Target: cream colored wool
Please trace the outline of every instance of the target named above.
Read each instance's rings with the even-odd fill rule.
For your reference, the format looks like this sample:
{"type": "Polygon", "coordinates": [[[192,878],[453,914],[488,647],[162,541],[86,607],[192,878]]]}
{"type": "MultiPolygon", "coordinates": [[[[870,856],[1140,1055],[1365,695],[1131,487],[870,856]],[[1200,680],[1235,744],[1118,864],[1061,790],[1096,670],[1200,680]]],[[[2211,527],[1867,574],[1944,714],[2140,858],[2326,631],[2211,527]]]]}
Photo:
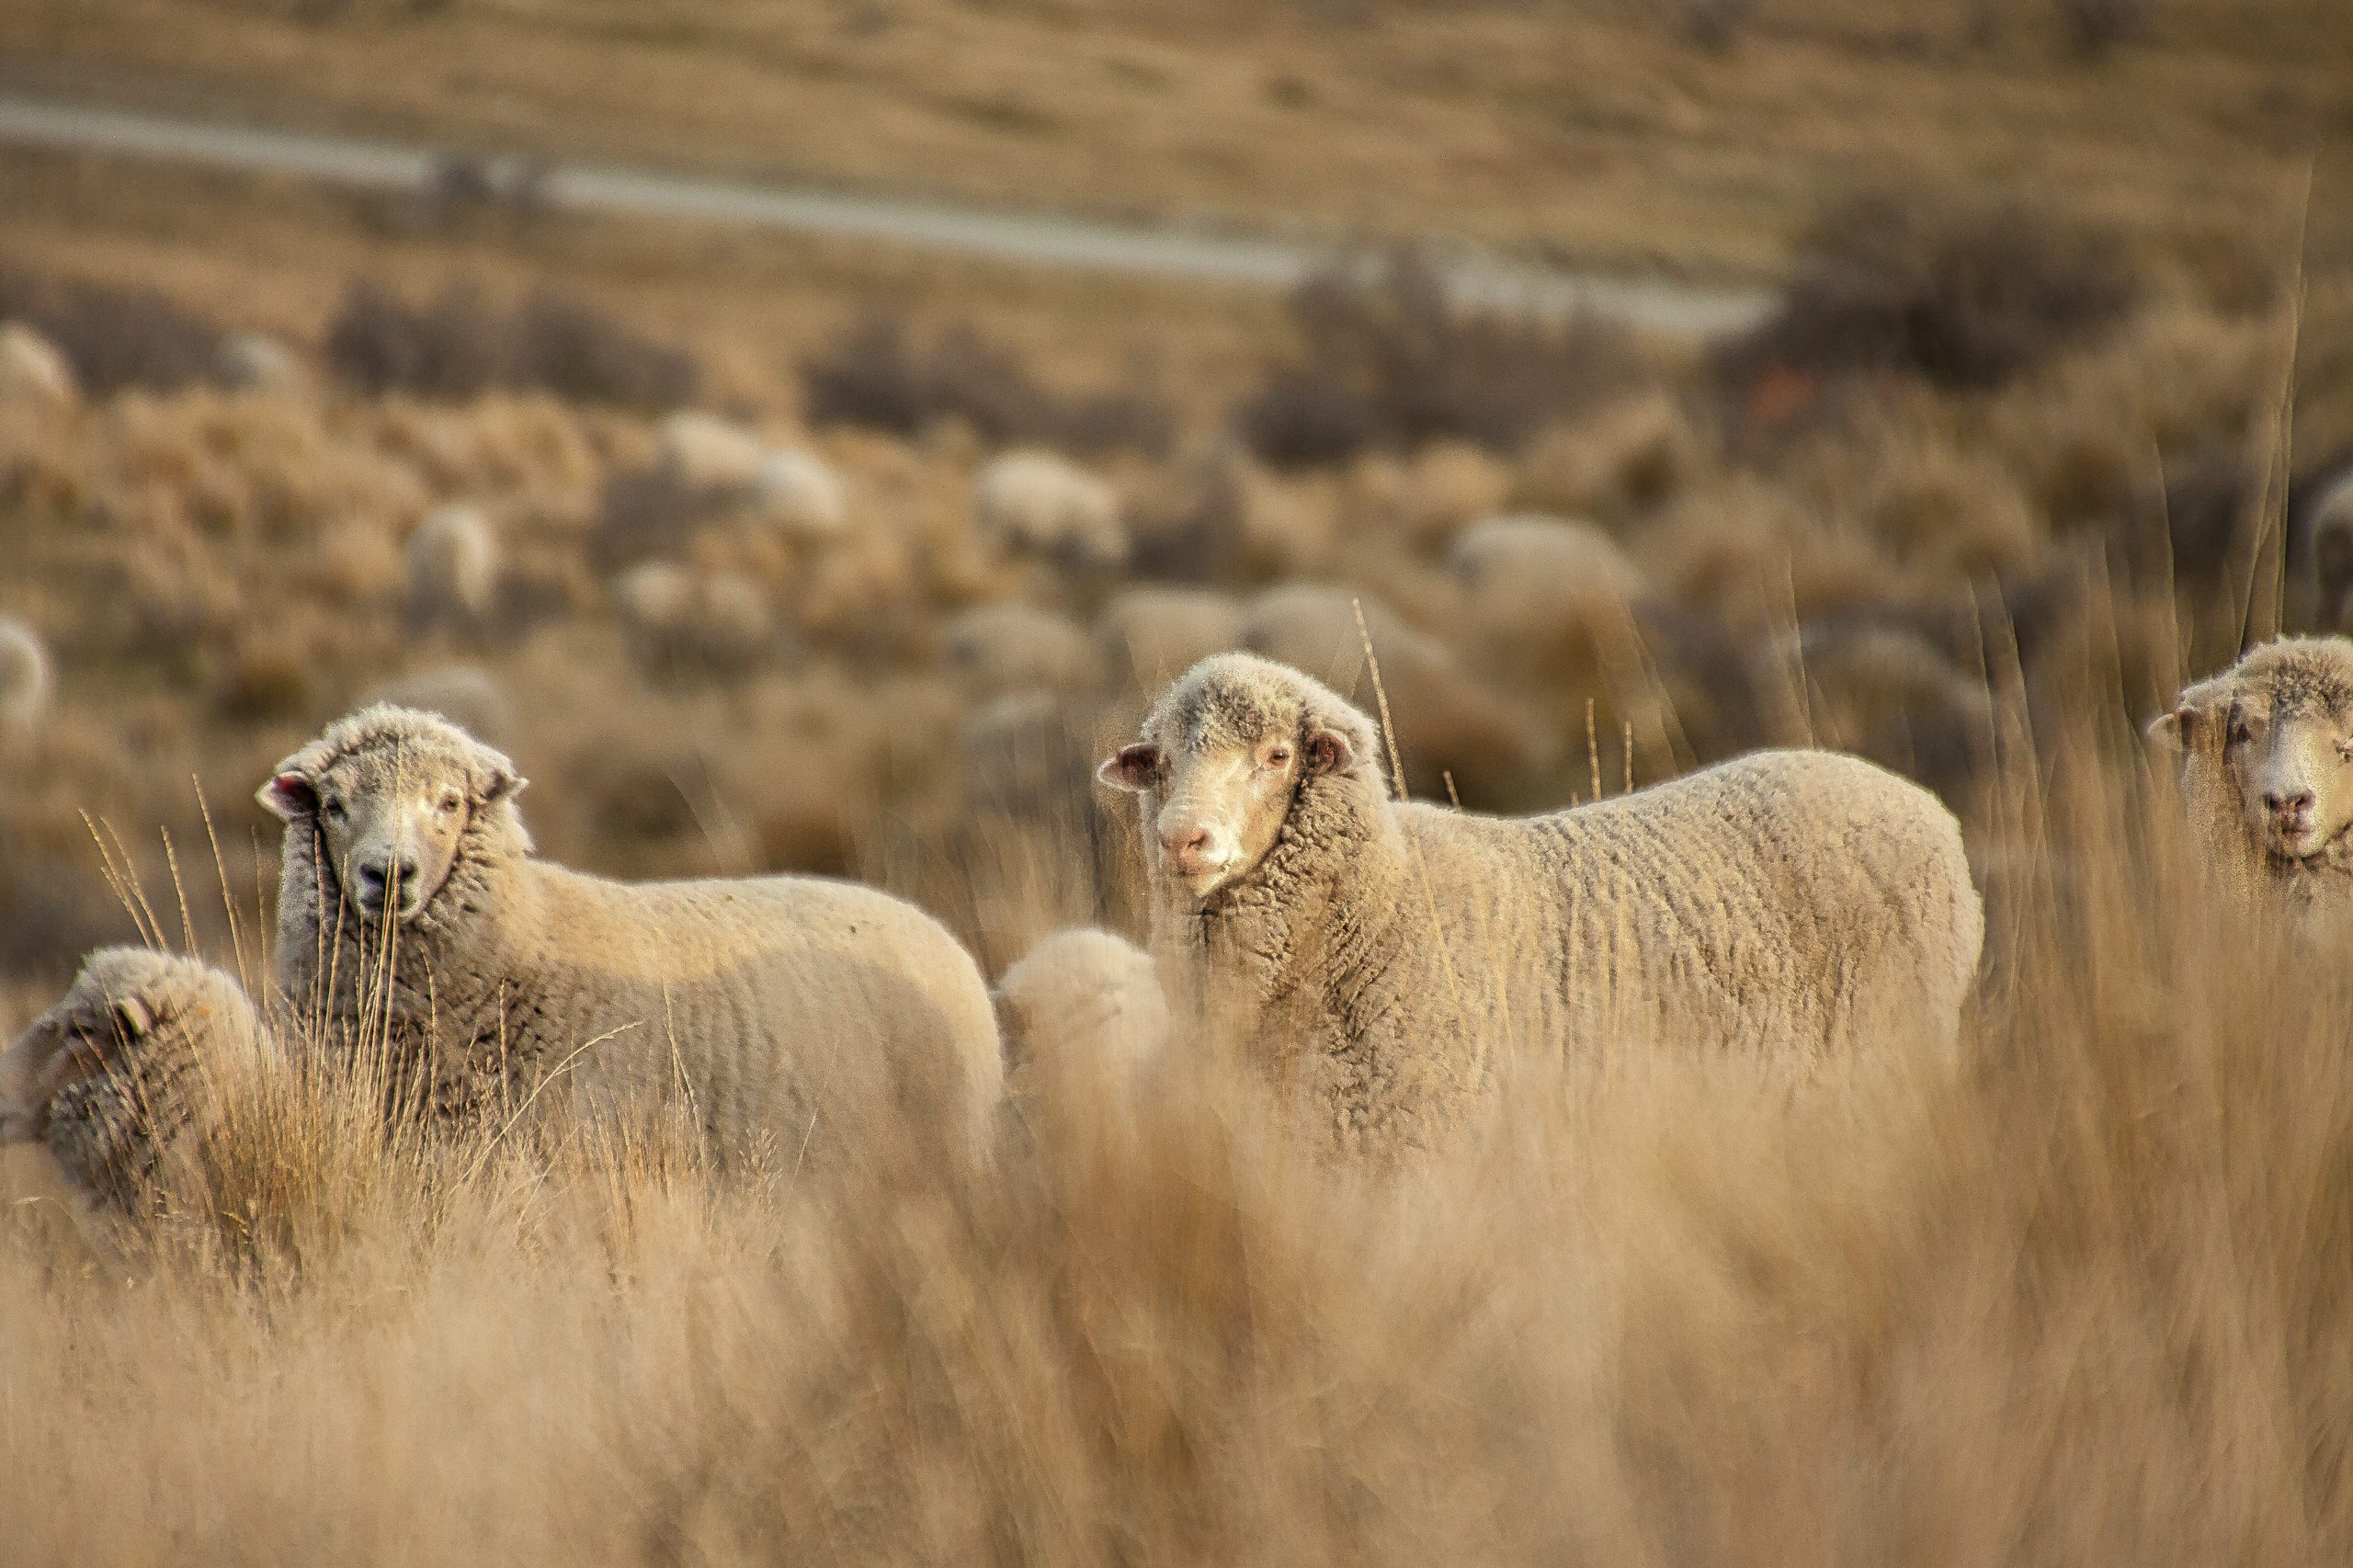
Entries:
{"type": "Polygon", "coordinates": [[[1171,1017],[1152,956],[1117,934],[1090,926],[1055,931],[1037,943],[1001,977],[995,994],[1008,1062],[1007,1097],[1019,1104],[1054,1096],[1081,1100],[1093,1090],[1122,1093],[1162,1051],[1169,1036],[1171,1017]]]}
{"type": "Polygon", "coordinates": [[[474,506],[449,504],[428,512],[409,537],[404,551],[410,610],[414,623],[423,630],[480,630],[494,606],[499,569],[496,541],[487,518],[474,506]]]}
{"type": "Polygon", "coordinates": [[[1064,691],[1090,684],[1094,674],[1095,654],[1085,631],[1066,616],[1023,603],[1012,602],[980,606],[962,610],[949,620],[941,641],[946,667],[973,697],[983,699],[1041,689],[1064,691]]]}
{"type": "Polygon", "coordinates": [[[47,713],[51,699],[53,681],[50,658],[40,636],[29,627],[16,619],[0,615],[0,739],[24,736],[38,727],[47,713]]]}
{"type": "Polygon", "coordinates": [[[286,1002],[341,1050],[367,1049],[376,1029],[396,1077],[437,1121],[507,1116],[538,1095],[542,1113],[563,1117],[666,1105],[690,1112],[714,1153],[796,1162],[805,1150],[852,1151],[906,1133],[978,1150],[1001,1092],[1002,1070],[992,1002],[975,963],[946,929],[914,906],[862,885],[800,876],[624,885],[536,859],[512,797],[523,785],[506,757],[431,715],[379,706],[341,720],[282,764],[262,800],[287,820],[275,971],[286,1002]],[[370,858],[389,846],[415,858],[415,889],[370,901],[370,858]],[[383,912],[397,913],[387,960],[383,912]]]}
{"type": "Polygon", "coordinates": [[[79,401],[78,382],[64,355],[44,336],[20,323],[0,323],[0,405],[19,404],[57,411],[73,408],[79,401]]]}
{"type": "Polygon", "coordinates": [[[972,512],[976,532],[1001,555],[1040,558],[1070,569],[1106,570],[1124,564],[1131,546],[1117,494],[1107,482],[1055,453],[1021,449],[1000,456],[985,465],[972,480],[972,512]]]}
{"type": "Polygon", "coordinates": [[[1802,1070],[1859,1049],[1950,1043],[1980,957],[1984,918],[1955,819],[1926,791],[1858,759],[1817,752],[1762,752],[1643,792],[1549,816],[1501,820],[1392,800],[1370,720],[1315,680],[1260,658],[1229,654],[1206,660],[1168,690],[1143,722],[1142,741],[1104,764],[1106,779],[1138,790],[1154,886],[1154,947],[1172,998],[1263,1064],[1341,1150],[1392,1150],[1434,1144],[1469,1112],[1517,1051],[1597,1057],[1654,1047],[1748,1052],[1802,1070]],[[1222,869],[1188,879],[1177,849],[1199,832],[1229,856],[1222,869]]]}
{"type": "Polygon", "coordinates": [[[175,1162],[188,1160],[207,1112],[205,1089],[240,1067],[255,1066],[275,1049],[255,1007],[233,976],[195,959],[135,948],[108,948],[90,953],[65,997],[31,1023],[0,1059],[0,1142],[41,1144],[71,1191],[94,1213],[131,1221],[154,1212],[167,1194],[175,1162]]]}

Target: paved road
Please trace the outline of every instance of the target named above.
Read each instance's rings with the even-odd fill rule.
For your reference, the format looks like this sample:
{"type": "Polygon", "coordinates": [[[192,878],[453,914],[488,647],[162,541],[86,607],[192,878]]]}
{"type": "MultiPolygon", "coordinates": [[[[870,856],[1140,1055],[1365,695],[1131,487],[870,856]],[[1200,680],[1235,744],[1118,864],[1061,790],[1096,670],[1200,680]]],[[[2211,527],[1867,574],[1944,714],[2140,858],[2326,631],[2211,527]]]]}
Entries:
{"type": "MultiPolygon", "coordinates": [[[[548,169],[537,193],[553,206],[611,213],[741,222],[790,231],[961,253],[1009,263],[1149,275],[1232,284],[1287,287],[1332,262],[1329,247],[1288,240],[1005,211],[666,174],[591,164],[562,164],[548,169]]],[[[0,94],[0,142],[176,161],[371,187],[424,189],[446,165],[445,151],[420,146],[158,116],[0,94]]],[[[1663,279],[1612,277],[1529,267],[1472,253],[1449,253],[1444,266],[1449,284],[1462,299],[1559,312],[1580,305],[1640,324],[1678,332],[1711,333],[1746,325],[1760,317],[1770,300],[1763,291],[1690,287],[1663,279]]]]}

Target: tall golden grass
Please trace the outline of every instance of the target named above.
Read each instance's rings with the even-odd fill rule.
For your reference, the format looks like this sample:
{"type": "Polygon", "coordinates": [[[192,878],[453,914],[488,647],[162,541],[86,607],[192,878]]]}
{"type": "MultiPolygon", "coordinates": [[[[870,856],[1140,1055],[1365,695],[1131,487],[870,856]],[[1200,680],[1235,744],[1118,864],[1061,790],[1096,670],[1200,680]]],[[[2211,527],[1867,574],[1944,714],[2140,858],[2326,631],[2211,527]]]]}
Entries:
{"type": "Polygon", "coordinates": [[[360,1088],[323,1074],[277,1076],[211,1139],[159,1245],[95,1252],[23,1203],[0,1254],[0,1504],[14,1561],[1412,1562],[2336,1562],[2353,1551],[2353,1057],[2343,1048],[2353,984],[2325,953],[2207,878],[2160,778],[2068,755],[2017,769],[2011,803],[2029,849],[2003,881],[1986,985],[1956,1061],[1894,1040],[1798,1088],[1634,1040],[1515,1074],[1507,1103],[1454,1154],[1386,1176],[1324,1167],[1298,1153],[1246,1074],[1182,1044],[1142,1101],[1065,1105],[980,1172],[879,1160],[855,1173],[776,1169],[715,1177],[661,1131],[493,1149],[387,1145],[360,1088]]]}

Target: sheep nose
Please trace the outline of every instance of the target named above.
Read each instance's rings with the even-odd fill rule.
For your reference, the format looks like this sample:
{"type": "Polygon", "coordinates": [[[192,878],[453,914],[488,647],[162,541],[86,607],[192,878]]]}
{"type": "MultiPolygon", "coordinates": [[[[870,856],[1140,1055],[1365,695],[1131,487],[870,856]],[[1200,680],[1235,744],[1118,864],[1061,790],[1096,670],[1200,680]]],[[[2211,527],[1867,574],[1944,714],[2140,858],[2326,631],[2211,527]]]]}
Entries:
{"type": "Polygon", "coordinates": [[[362,891],[380,900],[386,894],[390,883],[395,879],[404,888],[413,886],[416,874],[416,862],[413,857],[402,857],[365,862],[359,867],[359,876],[362,891]]]}
{"type": "Polygon", "coordinates": [[[2268,808],[2274,815],[2302,815],[2310,812],[2315,802],[2314,793],[2310,789],[2290,793],[2267,792],[2262,796],[2268,808]]]}
{"type": "Polygon", "coordinates": [[[1206,857],[1210,847],[1211,835],[1207,826],[1197,824],[1184,824],[1166,830],[1160,835],[1163,848],[1172,863],[1181,869],[1191,870],[1206,857]]]}

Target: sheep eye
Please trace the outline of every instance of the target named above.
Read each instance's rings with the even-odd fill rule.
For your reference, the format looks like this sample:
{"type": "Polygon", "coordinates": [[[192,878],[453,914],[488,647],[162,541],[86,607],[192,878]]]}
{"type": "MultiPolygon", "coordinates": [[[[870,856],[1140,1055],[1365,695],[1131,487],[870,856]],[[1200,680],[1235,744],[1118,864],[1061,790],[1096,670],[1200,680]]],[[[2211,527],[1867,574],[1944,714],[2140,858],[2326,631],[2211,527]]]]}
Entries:
{"type": "Polygon", "coordinates": [[[454,790],[443,793],[438,802],[438,811],[443,814],[454,813],[461,803],[460,796],[454,790]]]}
{"type": "Polygon", "coordinates": [[[340,820],[346,815],[346,807],[339,799],[330,799],[323,802],[322,809],[324,815],[340,820]]]}
{"type": "Polygon", "coordinates": [[[1292,754],[1288,746],[1278,746],[1271,749],[1266,756],[1266,766],[1272,767],[1279,767],[1288,764],[1292,754]]]}

